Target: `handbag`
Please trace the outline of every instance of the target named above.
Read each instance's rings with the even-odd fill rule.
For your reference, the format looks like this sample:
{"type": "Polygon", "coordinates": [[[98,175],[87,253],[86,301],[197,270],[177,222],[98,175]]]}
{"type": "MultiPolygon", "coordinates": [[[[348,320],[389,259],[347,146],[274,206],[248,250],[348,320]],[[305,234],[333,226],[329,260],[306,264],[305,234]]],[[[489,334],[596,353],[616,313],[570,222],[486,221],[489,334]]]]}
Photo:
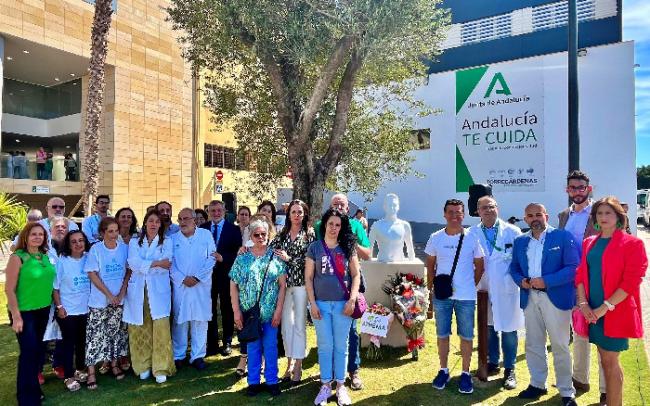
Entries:
{"type": "MultiPolygon", "coordinates": [[[[323,240],[321,240],[324,249],[328,256],[328,259],[333,270],[335,275],[336,275],[340,285],[344,291],[348,300],[349,300],[350,296],[350,292],[344,282],[343,279],[344,269],[340,276],[338,271],[337,273],[336,263],[331,252],[323,240]]],[[[367,303],[364,294],[358,291],[358,295],[355,304],[354,310],[351,316],[352,319],[360,319],[367,309],[367,303]]]]}
{"type": "Polygon", "coordinates": [[[238,336],[239,342],[244,343],[253,342],[259,340],[262,335],[261,311],[259,305],[264,288],[264,285],[268,269],[273,259],[274,254],[272,253],[264,272],[260,291],[255,304],[249,309],[242,312],[243,324],[242,329],[238,331],[238,336]]]}
{"type": "Polygon", "coordinates": [[[435,276],[433,281],[434,291],[435,298],[439,300],[444,300],[450,298],[453,294],[453,287],[452,283],[454,274],[457,266],[459,255],[462,245],[464,237],[464,232],[462,232],[459,241],[456,251],[452,267],[450,274],[440,274],[435,276]]]}

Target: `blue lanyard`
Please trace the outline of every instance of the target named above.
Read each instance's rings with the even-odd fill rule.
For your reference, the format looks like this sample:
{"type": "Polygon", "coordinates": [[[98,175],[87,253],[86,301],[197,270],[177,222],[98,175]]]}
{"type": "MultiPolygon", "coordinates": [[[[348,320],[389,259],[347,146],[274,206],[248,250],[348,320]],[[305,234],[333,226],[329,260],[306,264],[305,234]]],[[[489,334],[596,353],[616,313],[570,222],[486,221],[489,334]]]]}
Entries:
{"type": "Polygon", "coordinates": [[[495,228],[495,232],[494,239],[492,240],[488,237],[487,230],[486,232],[487,228],[482,224],[481,223],[481,228],[485,237],[486,241],[495,249],[500,252],[502,251],[502,248],[496,246],[496,242],[498,235],[498,221],[496,221],[494,227],[492,228],[495,228]]]}

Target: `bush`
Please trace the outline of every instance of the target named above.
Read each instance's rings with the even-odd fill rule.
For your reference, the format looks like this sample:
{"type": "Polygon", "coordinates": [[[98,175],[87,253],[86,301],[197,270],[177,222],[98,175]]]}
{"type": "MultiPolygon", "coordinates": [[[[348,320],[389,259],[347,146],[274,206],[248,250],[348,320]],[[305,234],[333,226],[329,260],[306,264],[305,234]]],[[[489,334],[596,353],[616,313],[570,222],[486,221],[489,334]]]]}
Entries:
{"type": "Polygon", "coordinates": [[[15,196],[8,194],[4,192],[0,192],[0,252],[5,253],[7,248],[6,243],[12,241],[15,236],[20,232],[27,222],[27,208],[23,203],[18,201],[15,196]]]}

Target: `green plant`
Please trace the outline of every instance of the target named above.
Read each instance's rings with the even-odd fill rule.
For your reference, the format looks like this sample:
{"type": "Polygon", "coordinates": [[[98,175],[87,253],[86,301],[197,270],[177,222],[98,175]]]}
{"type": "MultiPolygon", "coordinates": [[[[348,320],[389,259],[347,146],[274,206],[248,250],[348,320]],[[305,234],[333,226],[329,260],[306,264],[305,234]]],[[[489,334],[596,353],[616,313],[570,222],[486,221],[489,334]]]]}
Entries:
{"type": "Polygon", "coordinates": [[[21,202],[17,200],[15,196],[4,192],[0,192],[0,251],[4,254],[6,248],[5,243],[12,240],[22,229],[27,222],[27,207],[21,202]]]}

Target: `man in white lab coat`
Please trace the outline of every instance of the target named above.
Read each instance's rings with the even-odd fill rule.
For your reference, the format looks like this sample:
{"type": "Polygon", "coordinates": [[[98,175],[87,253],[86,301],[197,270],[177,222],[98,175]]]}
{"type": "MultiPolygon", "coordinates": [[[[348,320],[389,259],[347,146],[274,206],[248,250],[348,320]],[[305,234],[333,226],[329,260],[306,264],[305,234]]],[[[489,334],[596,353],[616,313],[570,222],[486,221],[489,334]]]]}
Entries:
{"type": "Polygon", "coordinates": [[[212,273],[215,262],[213,254],[216,250],[215,244],[211,234],[208,230],[197,228],[194,221],[195,211],[189,208],[183,208],[178,215],[178,222],[181,231],[170,235],[173,245],[173,257],[171,275],[173,290],[173,317],[172,336],[174,357],[177,368],[182,365],[186,357],[189,330],[191,337],[191,349],[190,364],[200,371],[206,367],[204,360],[206,352],[208,321],[212,319],[211,293],[212,279],[212,273]]]}
{"type": "Polygon", "coordinates": [[[488,373],[495,376],[499,371],[500,346],[503,351],[504,376],[503,387],[507,389],[514,389],[517,384],[514,368],[518,343],[517,330],[524,328],[524,316],[520,306],[520,298],[519,289],[510,276],[509,269],[512,258],[513,240],[522,233],[518,228],[498,218],[498,205],[493,196],[484,196],[478,200],[478,211],[481,221],[478,225],[471,227],[470,232],[477,237],[485,253],[485,273],[477,289],[487,290],[489,295],[488,320],[488,344],[489,348],[488,373]]]}

